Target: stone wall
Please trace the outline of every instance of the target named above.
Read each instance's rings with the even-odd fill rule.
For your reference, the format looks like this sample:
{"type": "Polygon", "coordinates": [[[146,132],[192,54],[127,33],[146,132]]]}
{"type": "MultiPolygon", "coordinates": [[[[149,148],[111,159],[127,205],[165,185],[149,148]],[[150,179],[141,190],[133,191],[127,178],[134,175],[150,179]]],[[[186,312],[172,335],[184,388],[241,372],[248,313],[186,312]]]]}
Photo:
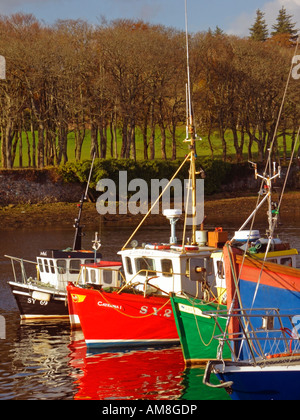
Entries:
{"type": "Polygon", "coordinates": [[[4,170],[0,171],[0,205],[3,206],[10,204],[37,203],[64,202],[75,202],[79,201],[84,190],[84,186],[79,184],[71,184],[63,183],[54,171],[50,170],[25,170],[19,169],[21,170],[4,170]]]}
{"type": "MultiPolygon", "coordinates": [[[[0,206],[5,206],[11,204],[42,203],[65,202],[78,202],[87,186],[79,183],[65,183],[58,175],[56,169],[33,170],[35,169],[20,169],[18,170],[0,170],[0,206]]],[[[223,194],[236,195],[240,193],[250,192],[257,193],[260,187],[261,179],[255,180],[254,174],[229,180],[226,184],[221,186],[219,193],[223,194]]],[[[295,190],[300,190],[300,171],[298,167],[294,166],[291,171],[286,189],[295,190]]],[[[276,184],[281,189],[285,178],[286,168],[284,167],[282,177],[276,184]]]]}

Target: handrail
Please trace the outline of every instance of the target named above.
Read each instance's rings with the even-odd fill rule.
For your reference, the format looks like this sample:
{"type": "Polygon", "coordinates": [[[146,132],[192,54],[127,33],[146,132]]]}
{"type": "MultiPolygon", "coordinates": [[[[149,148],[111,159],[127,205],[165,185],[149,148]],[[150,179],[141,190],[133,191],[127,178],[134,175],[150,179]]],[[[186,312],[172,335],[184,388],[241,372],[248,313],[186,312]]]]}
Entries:
{"type": "Polygon", "coordinates": [[[32,261],[20,258],[7,255],[4,255],[4,257],[5,257],[18,262],[20,263],[24,262],[26,263],[30,263],[36,265],[37,265],[37,262],[32,261]]]}
{"type": "Polygon", "coordinates": [[[229,346],[233,359],[237,361],[238,357],[235,351],[235,343],[247,343],[248,349],[254,364],[258,363],[255,354],[262,360],[266,360],[269,353],[265,353],[262,343],[277,343],[277,347],[282,346],[288,354],[296,352],[300,350],[300,334],[293,336],[294,326],[292,319],[293,315],[285,314],[280,314],[278,308],[260,308],[248,310],[244,308],[235,310],[238,313],[229,313],[224,310],[220,310],[212,312],[208,311],[203,313],[215,319],[221,334],[213,337],[218,340],[222,349],[225,343],[229,346]],[[219,316],[238,319],[241,330],[231,333],[227,331],[223,331],[221,326],[218,321],[219,316]],[[252,318],[261,319],[267,322],[260,328],[253,328],[245,330],[243,326],[243,322],[247,321],[248,327],[252,318]],[[293,332],[285,326],[284,320],[288,320],[290,325],[293,328],[293,332]],[[297,343],[298,347],[292,352],[291,347],[292,343],[297,343]],[[275,319],[280,324],[275,326],[275,319]],[[251,310],[251,314],[246,312],[251,310]],[[274,321],[270,323],[269,320],[274,321]]]}
{"type": "MultiPolygon", "coordinates": [[[[174,275],[178,275],[175,273],[166,272],[162,272],[155,270],[146,269],[142,269],[135,273],[134,276],[129,280],[128,280],[118,292],[119,293],[121,293],[124,289],[132,284],[134,279],[142,273],[145,272],[145,283],[147,283],[149,279],[148,278],[149,273],[151,273],[155,275],[158,274],[172,274],[172,278],[174,275]]],[[[164,293],[168,294],[165,292],[164,292],[164,293]]],[[[155,277],[157,277],[156,275],[155,277]]]]}

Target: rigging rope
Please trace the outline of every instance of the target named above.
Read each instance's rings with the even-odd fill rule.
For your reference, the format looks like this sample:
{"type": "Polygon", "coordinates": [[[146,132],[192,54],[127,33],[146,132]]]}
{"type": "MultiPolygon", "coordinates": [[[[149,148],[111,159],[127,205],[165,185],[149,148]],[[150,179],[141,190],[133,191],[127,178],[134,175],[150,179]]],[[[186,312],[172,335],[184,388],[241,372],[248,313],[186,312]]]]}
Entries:
{"type": "Polygon", "coordinates": [[[106,303],[110,305],[111,308],[115,310],[119,313],[127,317],[135,319],[141,319],[149,317],[155,315],[165,307],[170,301],[170,299],[169,299],[158,309],[152,313],[146,315],[138,316],[130,315],[123,312],[117,308],[116,308],[114,304],[110,303],[107,299],[101,292],[102,291],[97,290],[97,291],[106,302],[106,303]]]}

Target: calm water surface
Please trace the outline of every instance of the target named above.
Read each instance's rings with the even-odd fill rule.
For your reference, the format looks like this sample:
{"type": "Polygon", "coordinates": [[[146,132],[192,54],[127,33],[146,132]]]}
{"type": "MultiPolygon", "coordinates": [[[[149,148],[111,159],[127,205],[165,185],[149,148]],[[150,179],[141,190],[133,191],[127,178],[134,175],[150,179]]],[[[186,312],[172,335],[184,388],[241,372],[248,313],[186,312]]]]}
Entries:
{"type": "MultiPolygon", "coordinates": [[[[73,237],[73,230],[44,230],[41,228],[32,230],[0,231],[0,315],[4,316],[6,323],[6,340],[0,340],[0,400],[16,399],[83,400],[91,399],[104,400],[132,400],[136,399],[159,400],[191,400],[228,399],[225,390],[212,390],[202,385],[203,368],[185,369],[181,351],[179,347],[163,349],[150,349],[94,354],[88,353],[81,332],[70,331],[68,322],[27,322],[21,324],[17,307],[7,283],[12,277],[11,262],[3,258],[4,254],[34,260],[40,249],[58,248],[62,249],[72,245],[73,237]]],[[[118,230],[108,228],[100,232],[103,258],[116,260],[116,253],[130,236],[132,229],[118,228],[118,230]]],[[[151,242],[168,241],[170,234],[168,224],[165,229],[145,228],[136,236],[139,242],[151,242]]],[[[300,224],[292,221],[279,230],[281,238],[289,241],[291,245],[300,249],[300,224]]],[[[83,245],[89,249],[95,232],[86,232],[83,245]]]]}

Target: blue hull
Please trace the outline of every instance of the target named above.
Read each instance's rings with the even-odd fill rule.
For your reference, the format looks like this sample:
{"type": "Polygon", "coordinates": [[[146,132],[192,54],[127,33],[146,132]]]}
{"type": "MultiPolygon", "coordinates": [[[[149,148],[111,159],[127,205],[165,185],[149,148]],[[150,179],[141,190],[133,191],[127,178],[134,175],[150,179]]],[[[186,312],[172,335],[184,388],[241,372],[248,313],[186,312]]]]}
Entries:
{"type": "Polygon", "coordinates": [[[242,301],[243,307],[250,308],[266,308],[264,307],[272,308],[279,308],[282,315],[287,314],[295,314],[298,310],[300,316],[300,293],[298,292],[262,284],[260,284],[257,292],[255,300],[253,305],[253,298],[255,294],[256,288],[256,283],[251,282],[240,279],[240,293],[242,297],[242,301]]]}
{"type": "Polygon", "coordinates": [[[233,383],[230,396],[233,400],[300,400],[300,389],[299,385],[300,381],[300,370],[293,370],[289,371],[286,367],[284,371],[281,370],[265,371],[261,368],[257,368],[260,370],[254,371],[255,370],[240,371],[220,373],[217,374],[219,381],[232,381],[233,383]]]}
{"type": "MultiPolygon", "coordinates": [[[[240,291],[242,298],[242,303],[244,308],[250,308],[257,309],[265,307],[279,309],[281,315],[290,315],[292,320],[295,316],[300,316],[300,293],[295,292],[288,290],[266,285],[260,285],[257,292],[256,291],[256,284],[252,282],[240,279],[240,291]],[[256,294],[255,300],[253,303],[253,296],[256,294]]],[[[291,338],[291,323],[289,319],[281,318],[282,326],[288,330],[286,335],[288,340],[291,338]]],[[[265,334],[261,333],[258,336],[258,340],[264,350],[265,355],[273,352],[272,348],[263,341],[260,341],[259,338],[263,338],[265,334]]],[[[253,330],[261,330],[262,321],[259,317],[251,319],[253,330]]],[[[241,360],[249,360],[249,352],[243,347],[239,356],[241,360]]],[[[283,341],[279,347],[278,345],[276,352],[279,353],[283,353],[286,351],[284,343],[283,341]]],[[[281,326],[277,319],[274,326],[274,327],[280,330],[281,326]]],[[[278,333],[279,337],[282,333],[278,333]]]]}

